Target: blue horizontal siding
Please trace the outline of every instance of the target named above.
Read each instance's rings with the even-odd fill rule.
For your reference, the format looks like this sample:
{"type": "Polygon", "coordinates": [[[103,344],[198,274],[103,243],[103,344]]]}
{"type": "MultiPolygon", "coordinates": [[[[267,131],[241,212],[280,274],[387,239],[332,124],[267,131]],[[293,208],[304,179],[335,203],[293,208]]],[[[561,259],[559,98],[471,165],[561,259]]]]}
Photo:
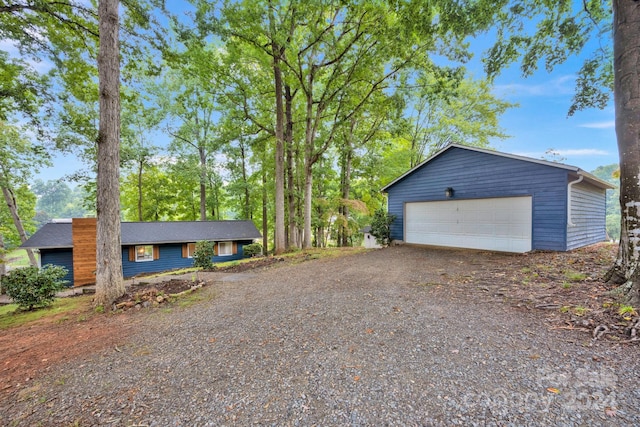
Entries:
{"type": "Polygon", "coordinates": [[[604,189],[600,189],[592,185],[583,182],[573,186],[571,193],[571,219],[572,225],[567,224],[567,249],[573,249],[606,240],[606,194],[604,189]]]}
{"type": "MultiPolygon", "coordinates": [[[[129,261],[129,246],[122,246],[122,253],[123,275],[126,278],[135,276],[139,274],[154,273],[183,268],[193,267],[194,258],[182,258],[182,244],[163,244],[159,246],[159,258],[155,260],[141,262],[129,261]]],[[[211,260],[215,263],[219,263],[243,259],[243,246],[253,243],[253,241],[239,241],[237,245],[237,254],[226,256],[214,256],[211,260]]]]}
{"type": "Polygon", "coordinates": [[[41,249],[40,254],[41,266],[50,265],[56,265],[65,267],[68,271],[68,272],[64,279],[67,281],[66,286],[73,286],[73,256],[72,249],[41,249]]]}
{"type": "Polygon", "coordinates": [[[525,196],[532,195],[532,249],[566,251],[566,206],[568,171],[563,169],[506,157],[462,149],[454,147],[446,151],[392,186],[387,189],[389,213],[397,217],[391,225],[391,239],[404,240],[404,204],[408,202],[416,202],[446,200],[444,192],[445,188],[450,187],[454,188],[454,198],[461,199],[525,196]]]}

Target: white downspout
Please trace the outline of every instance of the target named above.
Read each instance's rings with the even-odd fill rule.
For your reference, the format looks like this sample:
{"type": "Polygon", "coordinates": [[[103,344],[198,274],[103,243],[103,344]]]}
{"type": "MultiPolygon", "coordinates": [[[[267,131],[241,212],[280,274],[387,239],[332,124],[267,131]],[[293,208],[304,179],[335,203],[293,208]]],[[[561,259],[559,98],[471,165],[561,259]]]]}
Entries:
{"type": "Polygon", "coordinates": [[[577,225],[572,222],[572,186],[579,183],[583,181],[584,177],[583,175],[580,175],[578,179],[575,181],[569,183],[568,185],[567,198],[568,196],[567,207],[567,225],[570,227],[574,227],[577,225]]]}

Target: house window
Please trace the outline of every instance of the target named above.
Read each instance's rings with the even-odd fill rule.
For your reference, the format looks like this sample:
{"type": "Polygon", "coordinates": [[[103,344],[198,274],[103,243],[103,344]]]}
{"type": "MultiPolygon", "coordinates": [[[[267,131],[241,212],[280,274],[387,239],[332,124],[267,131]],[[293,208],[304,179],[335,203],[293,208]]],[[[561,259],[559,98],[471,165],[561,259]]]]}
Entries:
{"type": "Polygon", "coordinates": [[[187,258],[193,258],[195,253],[196,245],[195,243],[188,243],[187,246],[187,258]]]}
{"type": "Polygon", "coordinates": [[[153,261],[154,258],[153,253],[153,245],[146,245],[142,246],[135,246],[135,261],[140,262],[153,261]]]}
{"type": "Polygon", "coordinates": [[[233,255],[233,243],[231,242],[219,242],[218,245],[218,255],[221,256],[229,256],[233,255]]]}

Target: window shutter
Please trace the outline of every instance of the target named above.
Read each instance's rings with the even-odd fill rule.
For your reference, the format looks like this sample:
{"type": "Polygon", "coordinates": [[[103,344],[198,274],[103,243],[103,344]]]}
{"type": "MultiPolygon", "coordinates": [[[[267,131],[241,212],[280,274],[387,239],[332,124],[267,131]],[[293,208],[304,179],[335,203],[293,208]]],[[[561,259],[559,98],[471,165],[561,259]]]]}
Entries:
{"type": "Polygon", "coordinates": [[[214,246],[214,256],[217,256],[218,254],[218,243],[215,243],[214,246]]]}
{"type": "Polygon", "coordinates": [[[153,259],[156,260],[160,258],[159,250],[159,246],[155,245],[153,247],[153,259]]]}
{"type": "Polygon", "coordinates": [[[237,242],[234,241],[232,245],[232,252],[234,255],[238,253],[238,251],[237,242]]]}
{"type": "Polygon", "coordinates": [[[130,246],[129,249],[129,253],[128,255],[129,261],[134,262],[135,260],[135,246],[130,246]]]}
{"type": "Polygon", "coordinates": [[[188,256],[188,244],[183,244],[182,247],[182,258],[187,258],[188,256]]]}

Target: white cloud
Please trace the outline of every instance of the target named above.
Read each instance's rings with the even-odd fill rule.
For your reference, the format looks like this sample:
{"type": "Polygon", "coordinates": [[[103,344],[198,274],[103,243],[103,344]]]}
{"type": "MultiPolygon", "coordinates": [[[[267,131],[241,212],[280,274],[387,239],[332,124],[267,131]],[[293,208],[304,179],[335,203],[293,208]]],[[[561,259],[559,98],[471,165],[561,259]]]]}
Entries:
{"type": "Polygon", "coordinates": [[[576,76],[572,74],[571,75],[567,75],[545,82],[537,84],[530,84],[516,83],[495,85],[494,89],[497,94],[504,96],[508,95],[529,96],[539,96],[544,97],[562,95],[570,95],[574,93],[574,84],[576,76]]]}
{"type": "Polygon", "coordinates": [[[568,149],[562,150],[564,149],[553,150],[556,154],[563,156],[599,156],[608,155],[610,154],[606,151],[598,149],[587,148],[583,149],[568,149]]]}
{"type": "Polygon", "coordinates": [[[615,122],[616,121],[612,120],[610,121],[596,122],[586,123],[579,125],[579,127],[595,129],[610,129],[615,127],[615,122]]]}
{"type": "Polygon", "coordinates": [[[538,159],[547,158],[550,154],[556,156],[567,157],[571,156],[576,157],[601,156],[606,156],[610,154],[610,153],[604,150],[588,148],[582,149],[554,149],[549,152],[515,152],[512,154],[516,155],[538,159]]]}

